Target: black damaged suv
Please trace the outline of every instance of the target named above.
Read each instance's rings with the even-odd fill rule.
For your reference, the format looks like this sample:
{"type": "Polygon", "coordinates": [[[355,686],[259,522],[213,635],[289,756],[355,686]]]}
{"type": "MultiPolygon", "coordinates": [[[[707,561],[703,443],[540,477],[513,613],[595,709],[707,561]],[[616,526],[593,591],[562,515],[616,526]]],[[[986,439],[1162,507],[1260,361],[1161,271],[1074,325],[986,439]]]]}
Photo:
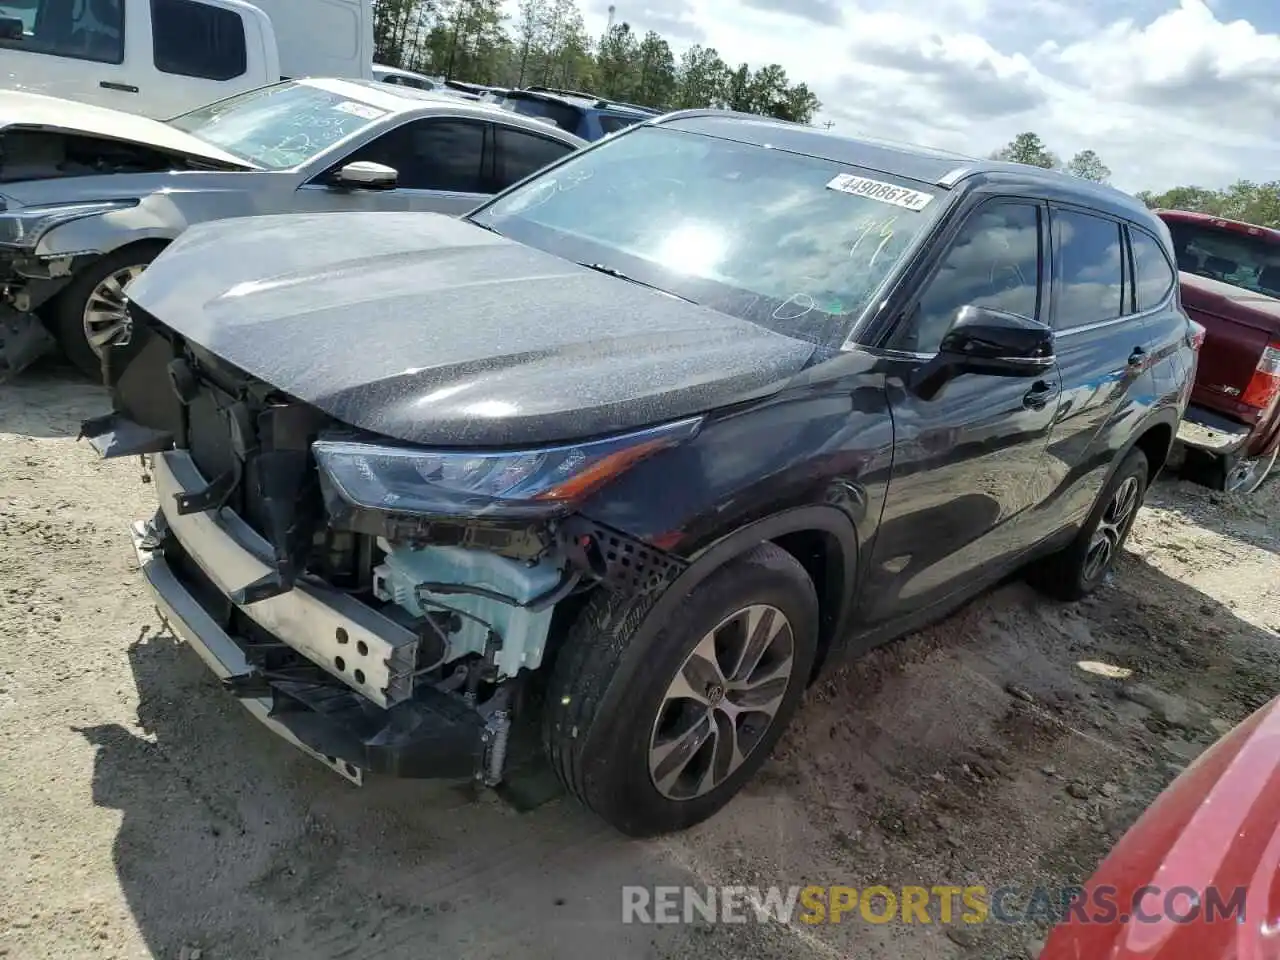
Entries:
{"type": "Polygon", "coordinates": [[[84,425],[101,454],[148,455],[160,504],[155,519],[134,525],[135,547],[162,614],[251,712],[346,776],[468,777],[496,786],[544,757],[574,795],[622,831],[640,835],[685,828],[720,809],[763,763],[818,671],[942,615],[1018,567],[1058,598],[1080,598],[1107,577],[1151,480],[1163,466],[1194,377],[1195,329],[1181,310],[1168,230],[1136,200],[1108,188],[1037,169],[833,136],[800,126],[713,110],[655,118],[567,158],[460,219],[411,213],[300,215],[217,222],[189,229],[130,288],[132,333],[103,359],[117,412],[84,425]]]}

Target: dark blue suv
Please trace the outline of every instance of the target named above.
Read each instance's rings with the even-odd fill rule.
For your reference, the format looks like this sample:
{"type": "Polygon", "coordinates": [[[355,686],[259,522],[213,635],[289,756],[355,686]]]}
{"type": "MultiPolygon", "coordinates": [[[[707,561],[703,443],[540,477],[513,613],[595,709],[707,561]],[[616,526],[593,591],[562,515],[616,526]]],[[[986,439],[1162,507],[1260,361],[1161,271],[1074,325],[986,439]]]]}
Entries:
{"type": "Polygon", "coordinates": [[[638,105],[613,101],[587,93],[535,86],[510,90],[499,102],[502,107],[524,115],[545,118],[561,128],[589,141],[593,141],[659,115],[660,111],[638,105]]]}

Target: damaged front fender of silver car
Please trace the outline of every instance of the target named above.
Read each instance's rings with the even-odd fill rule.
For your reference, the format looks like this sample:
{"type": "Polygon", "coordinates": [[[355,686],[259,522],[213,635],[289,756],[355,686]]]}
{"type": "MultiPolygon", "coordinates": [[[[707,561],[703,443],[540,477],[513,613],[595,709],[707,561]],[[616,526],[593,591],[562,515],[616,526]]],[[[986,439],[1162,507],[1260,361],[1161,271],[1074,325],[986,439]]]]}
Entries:
{"type": "Polygon", "coordinates": [[[150,203],[134,198],[98,199],[18,205],[12,198],[0,197],[0,326],[0,383],[9,379],[52,350],[56,343],[36,313],[69,284],[78,271],[107,252],[141,240],[170,239],[179,232],[181,218],[167,199],[154,197],[150,203]]]}

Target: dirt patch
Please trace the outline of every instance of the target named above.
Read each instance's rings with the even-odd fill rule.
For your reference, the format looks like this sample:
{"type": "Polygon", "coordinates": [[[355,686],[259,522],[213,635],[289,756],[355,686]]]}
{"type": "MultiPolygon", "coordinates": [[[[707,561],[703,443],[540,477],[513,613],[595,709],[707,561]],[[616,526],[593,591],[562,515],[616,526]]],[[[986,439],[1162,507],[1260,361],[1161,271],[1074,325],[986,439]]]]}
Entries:
{"type": "Polygon", "coordinates": [[[265,732],[214,685],[200,662],[160,627],[136,575],[124,521],[150,513],[154,502],[134,463],[102,463],[73,439],[79,419],[102,410],[102,392],[45,368],[0,393],[0,747],[0,810],[0,956],[201,958],[523,956],[1014,957],[1033,955],[1045,926],[988,924],[971,929],[848,920],[838,925],[645,927],[620,925],[620,886],[628,883],[1059,886],[1080,882],[1158,791],[1206,745],[1280,689],[1280,481],[1245,500],[1170,480],[1156,485],[1113,582],[1083,604],[1054,604],[1015,582],[979,599],[943,623],[877,651],[812,690],[801,716],[759,778],[723,815],[687,834],[651,843],[625,842],[563,800],[526,815],[436,784],[378,782],[357,791],[265,732]]]}

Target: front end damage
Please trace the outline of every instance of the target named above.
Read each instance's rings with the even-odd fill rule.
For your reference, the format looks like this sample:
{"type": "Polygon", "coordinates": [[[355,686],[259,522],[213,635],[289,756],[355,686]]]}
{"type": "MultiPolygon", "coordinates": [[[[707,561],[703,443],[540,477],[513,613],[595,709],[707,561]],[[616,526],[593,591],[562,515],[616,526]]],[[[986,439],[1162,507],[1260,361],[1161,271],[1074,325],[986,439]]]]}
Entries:
{"type": "MultiPolygon", "coordinates": [[[[35,312],[70,281],[75,257],[44,258],[12,245],[6,245],[0,237],[0,383],[4,383],[53,349],[56,343],[35,312]]],[[[0,217],[4,214],[2,201],[0,201],[0,217]]]]}
{"type": "Polygon", "coordinates": [[[37,313],[70,283],[75,273],[101,255],[97,249],[61,251],[40,248],[40,241],[56,226],[135,206],[137,201],[76,202],[24,207],[0,197],[0,384],[5,382],[54,349],[56,343],[37,313]]]}
{"type": "MultiPolygon", "coordinates": [[[[175,172],[247,169],[229,156],[201,156],[170,145],[127,140],[113,128],[111,112],[94,112],[94,120],[110,125],[105,130],[61,128],[66,112],[58,110],[58,100],[6,91],[4,116],[0,116],[0,384],[23,370],[55,345],[37,313],[70,283],[75,274],[107,252],[134,241],[154,238],[154,232],[137,233],[135,224],[111,219],[144,205],[148,196],[163,195],[164,181],[144,178],[166,177],[175,172]],[[70,224],[89,229],[60,230],[70,224]]],[[[157,123],[154,127],[166,140],[174,135],[171,129],[157,123]]],[[[140,220],[154,226],[155,217],[140,220]]]]}
{"type": "Polygon", "coordinates": [[[133,525],[134,547],[163,619],[199,653],[227,690],[270,728],[358,784],[366,773],[500,782],[526,738],[512,737],[537,714],[539,668],[553,655],[557,632],[587,591],[660,592],[684,567],[683,561],[574,512],[574,496],[629,462],[693,435],[697,419],[608,441],[529,451],[419,451],[357,430],[243,373],[152,320],[135,318],[136,330],[146,326],[146,341],[112,378],[116,413],[84,423],[83,434],[103,456],[143,455],[160,501],[154,518],[133,525]],[[492,496],[514,479],[524,496],[492,496]]]}

